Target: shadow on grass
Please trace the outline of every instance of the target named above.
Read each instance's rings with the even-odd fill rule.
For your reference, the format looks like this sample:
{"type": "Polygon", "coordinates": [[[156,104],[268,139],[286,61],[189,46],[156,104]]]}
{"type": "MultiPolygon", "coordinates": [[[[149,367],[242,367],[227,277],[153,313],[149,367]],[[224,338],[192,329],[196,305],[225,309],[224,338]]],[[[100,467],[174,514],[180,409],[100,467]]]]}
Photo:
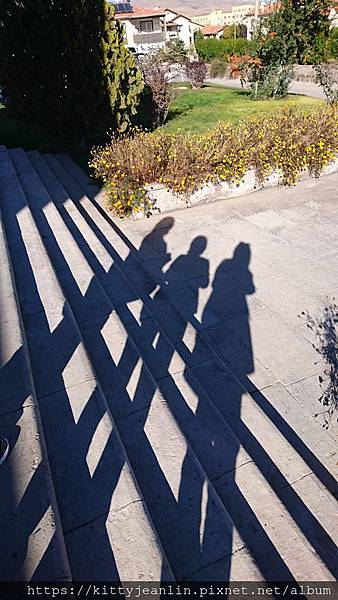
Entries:
{"type": "Polygon", "coordinates": [[[186,105],[183,107],[172,107],[169,111],[166,121],[166,123],[167,123],[177,118],[179,118],[188,114],[194,108],[193,105],[186,105]]]}

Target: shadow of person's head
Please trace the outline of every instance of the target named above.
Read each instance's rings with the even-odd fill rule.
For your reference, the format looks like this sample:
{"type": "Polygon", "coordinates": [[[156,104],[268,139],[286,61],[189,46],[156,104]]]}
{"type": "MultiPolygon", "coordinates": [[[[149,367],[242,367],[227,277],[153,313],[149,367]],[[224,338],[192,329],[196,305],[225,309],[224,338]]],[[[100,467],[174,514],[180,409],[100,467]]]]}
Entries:
{"type": "Polygon", "coordinates": [[[233,253],[232,261],[232,276],[239,279],[244,286],[246,295],[253,294],[255,291],[252,274],[249,269],[251,258],[251,249],[249,244],[242,242],[240,242],[236,247],[233,253]]]}
{"type": "Polygon", "coordinates": [[[251,258],[251,252],[250,245],[246,243],[242,242],[240,242],[236,247],[233,254],[233,258],[232,260],[237,263],[241,266],[243,267],[247,266],[248,268],[251,258]]]}
{"type": "Polygon", "coordinates": [[[152,232],[152,233],[163,236],[167,235],[174,225],[175,221],[173,217],[166,217],[162,219],[161,219],[155,226],[152,232]]]}
{"type": "Polygon", "coordinates": [[[197,257],[203,254],[207,246],[207,239],[203,236],[197,236],[191,243],[188,253],[193,256],[197,257]]]}

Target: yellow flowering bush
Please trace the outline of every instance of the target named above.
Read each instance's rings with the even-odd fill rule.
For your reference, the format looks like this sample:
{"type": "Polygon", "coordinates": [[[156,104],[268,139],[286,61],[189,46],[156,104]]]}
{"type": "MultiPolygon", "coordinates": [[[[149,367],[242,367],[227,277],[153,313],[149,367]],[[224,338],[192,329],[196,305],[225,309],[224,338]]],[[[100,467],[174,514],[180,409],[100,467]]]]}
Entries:
{"type": "Polygon", "coordinates": [[[302,171],[308,169],[312,175],[318,176],[326,166],[338,156],[338,105],[323,107],[308,113],[290,108],[268,117],[252,117],[238,124],[222,122],[205,134],[191,135],[180,132],[172,133],[160,128],[152,132],[147,132],[137,129],[127,134],[113,136],[110,143],[103,147],[93,149],[90,164],[96,177],[102,180],[106,190],[108,205],[120,217],[139,211],[149,213],[154,209],[154,203],[149,192],[149,185],[159,183],[185,199],[208,182],[217,183],[225,181],[233,185],[239,185],[248,170],[253,169],[258,180],[262,183],[275,171],[279,172],[283,185],[295,185],[302,171]]]}

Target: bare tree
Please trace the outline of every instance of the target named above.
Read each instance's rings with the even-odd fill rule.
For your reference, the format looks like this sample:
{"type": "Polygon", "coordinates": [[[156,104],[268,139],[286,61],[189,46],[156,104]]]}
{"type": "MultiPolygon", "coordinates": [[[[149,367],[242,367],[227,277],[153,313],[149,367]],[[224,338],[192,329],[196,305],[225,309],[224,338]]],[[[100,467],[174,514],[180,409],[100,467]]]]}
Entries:
{"type": "Polygon", "coordinates": [[[173,91],[168,81],[169,64],[165,62],[163,52],[156,51],[148,54],[140,59],[140,65],[145,83],[150,93],[150,100],[152,104],[153,125],[156,126],[162,125],[166,120],[168,115],[170,104],[173,98],[173,91]]]}

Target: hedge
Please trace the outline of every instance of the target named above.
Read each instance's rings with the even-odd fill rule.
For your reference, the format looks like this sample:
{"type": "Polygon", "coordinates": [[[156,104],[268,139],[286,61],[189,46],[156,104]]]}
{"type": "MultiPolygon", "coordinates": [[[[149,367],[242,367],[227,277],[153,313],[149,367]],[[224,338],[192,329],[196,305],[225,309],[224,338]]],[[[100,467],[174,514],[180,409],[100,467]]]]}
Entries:
{"type": "Polygon", "coordinates": [[[196,50],[200,59],[206,62],[210,62],[216,58],[220,58],[226,56],[248,54],[254,53],[255,47],[255,42],[243,38],[233,39],[222,39],[208,38],[198,39],[197,37],[195,44],[196,50]]]}

